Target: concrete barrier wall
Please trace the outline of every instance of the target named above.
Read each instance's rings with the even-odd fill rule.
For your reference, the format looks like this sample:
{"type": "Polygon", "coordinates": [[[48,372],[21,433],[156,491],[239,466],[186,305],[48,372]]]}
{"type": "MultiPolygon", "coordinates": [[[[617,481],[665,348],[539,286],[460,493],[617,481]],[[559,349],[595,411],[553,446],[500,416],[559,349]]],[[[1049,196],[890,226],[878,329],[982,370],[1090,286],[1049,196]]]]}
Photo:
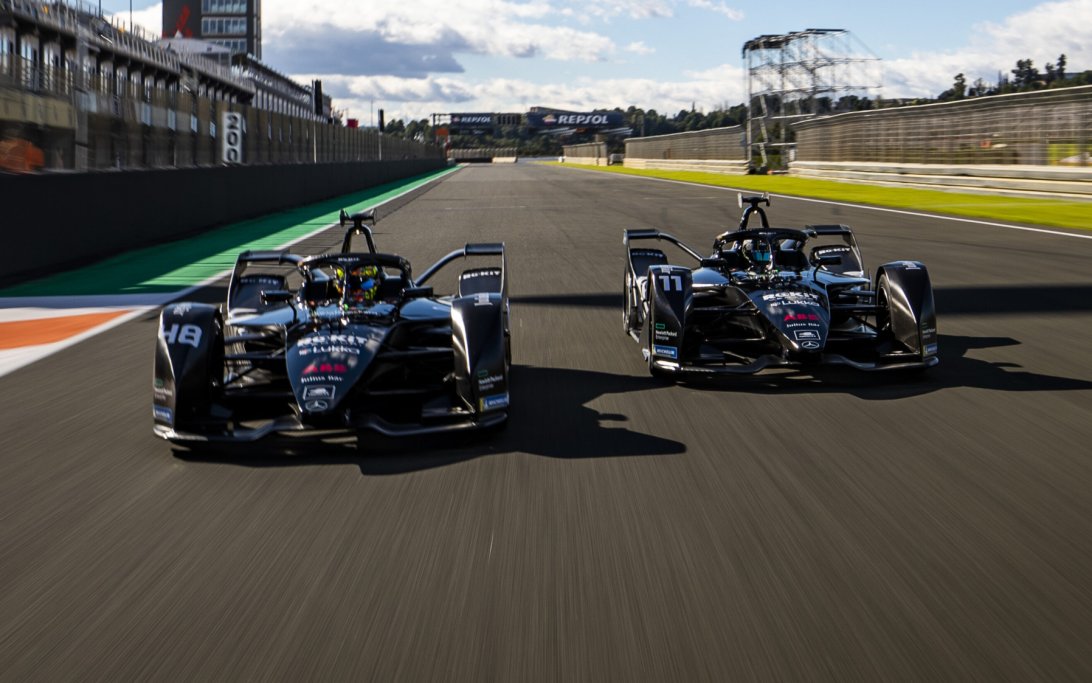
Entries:
{"type": "Polygon", "coordinates": [[[1092,167],[1039,166],[1027,165],[955,165],[865,162],[797,161],[790,164],[790,172],[796,176],[854,182],[1016,196],[1092,199],[1092,167]]]}
{"type": "Polygon", "coordinates": [[[564,155],[562,158],[563,163],[570,164],[597,166],[605,166],[609,165],[607,156],[598,158],[592,157],[581,157],[564,155]]]}
{"type": "Polygon", "coordinates": [[[748,173],[748,162],[744,160],[717,160],[695,159],[646,159],[630,158],[627,154],[623,163],[626,168],[705,172],[744,175],[748,173]]]}
{"type": "Polygon", "coordinates": [[[48,273],[53,269],[81,265],[133,249],[171,241],[225,224],[343,195],[443,168],[447,163],[441,158],[377,162],[252,166],[88,173],[25,175],[0,175],[0,196],[4,197],[1,233],[7,257],[0,261],[0,282],[8,284],[20,277],[48,273]]]}

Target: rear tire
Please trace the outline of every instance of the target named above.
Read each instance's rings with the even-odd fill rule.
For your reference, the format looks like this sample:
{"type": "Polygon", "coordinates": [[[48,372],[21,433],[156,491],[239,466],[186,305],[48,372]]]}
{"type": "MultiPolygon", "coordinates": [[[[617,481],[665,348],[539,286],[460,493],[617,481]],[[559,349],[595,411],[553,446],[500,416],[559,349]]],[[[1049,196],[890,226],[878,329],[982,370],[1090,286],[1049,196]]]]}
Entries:
{"type": "Polygon", "coordinates": [[[876,327],[879,339],[886,342],[893,343],[894,337],[891,331],[891,319],[889,293],[890,285],[886,273],[880,275],[877,284],[876,319],[876,327]]]}
{"type": "Polygon", "coordinates": [[[631,275],[628,267],[624,273],[623,294],[623,332],[628,335],[636,328],[636,310],[633,304],[633,284],[631,275]]]}

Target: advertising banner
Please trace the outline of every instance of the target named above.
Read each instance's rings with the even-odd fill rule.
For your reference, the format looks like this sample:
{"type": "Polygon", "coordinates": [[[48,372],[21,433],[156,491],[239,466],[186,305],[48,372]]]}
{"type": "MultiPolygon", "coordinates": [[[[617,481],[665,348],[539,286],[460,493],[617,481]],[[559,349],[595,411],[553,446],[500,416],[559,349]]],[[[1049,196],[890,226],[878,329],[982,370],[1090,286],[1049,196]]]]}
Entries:
{"type": "Polygon", "coordinates": [[[459,113],[455,114],[450,114],[451,122],[448,127],[453,131],[490,129],[494,126],[492,113],[459,113]]]}
{"type": "Polygon", "coordinates": [[[619,112],[585,112],[583,113],[558,113],[538,114],[528,113],[527,118],[529,127],[542,129],[559,128],[604,129],[625,126],[623,114],[619,112]]]}

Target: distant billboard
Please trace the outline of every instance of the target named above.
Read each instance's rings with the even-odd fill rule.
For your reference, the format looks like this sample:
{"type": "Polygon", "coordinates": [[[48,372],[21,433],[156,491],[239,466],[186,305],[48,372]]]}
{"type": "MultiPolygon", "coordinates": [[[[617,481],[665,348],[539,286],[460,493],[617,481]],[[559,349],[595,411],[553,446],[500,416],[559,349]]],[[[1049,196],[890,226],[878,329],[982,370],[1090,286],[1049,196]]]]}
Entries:
{"type": "Polygon", "coordinates": [[[625,125],[623,114],[619,112],[585,112],[583,113],[549,113],[545,114],[533,113],[527,114],[528,127],[547,129],[554,128],[571,128],[594,129],[617,128],[625,125]]]}
{"type": "Polygon", "coordinates": [[[451,121],[448,127],[453,131],[468,130],[479,130],[493,128],[493,113],[458,113],[450,115],[451,121]]]}

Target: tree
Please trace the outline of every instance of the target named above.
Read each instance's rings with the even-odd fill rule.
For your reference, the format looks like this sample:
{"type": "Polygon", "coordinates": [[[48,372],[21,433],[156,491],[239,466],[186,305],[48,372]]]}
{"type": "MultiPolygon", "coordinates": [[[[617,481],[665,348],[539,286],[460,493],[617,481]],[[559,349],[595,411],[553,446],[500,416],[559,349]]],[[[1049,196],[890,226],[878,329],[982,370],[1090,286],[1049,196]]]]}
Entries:
{"type": "Polygon", "coordinates": [[[981,78],[977,78],[968,90],[968,97],[979,97],[991,94],[993,94],[993,91],[987,83],[981,78]]]}
{"type": "Polygon", "coordinates": [[[1065,80],[1066,74],[1065,70],[1067,62],[1066,55],[1062,53],[1058,58],[1056,64],[1056,69],[1057,79],[1061,81],[1065,80]]]}
{"type": "Polygon", "coordinates": [[[967,89],[965,76],[962,72],[955,76],[953,86],[949,89],[941,93],[938,97],[939,100],[944,101],[958,100],[963,99],[966,95],[967,89]]]}
{"type": "Polygon", "coordinates": [[[1017,60],[1016,69],[1010,70],[1013,75],[1013,86],[1018,90],[1030,89],[1036,86],[1040,79],[1039,71],[1033,65],[1033,60],[1029,59],[1017,60]]]}

